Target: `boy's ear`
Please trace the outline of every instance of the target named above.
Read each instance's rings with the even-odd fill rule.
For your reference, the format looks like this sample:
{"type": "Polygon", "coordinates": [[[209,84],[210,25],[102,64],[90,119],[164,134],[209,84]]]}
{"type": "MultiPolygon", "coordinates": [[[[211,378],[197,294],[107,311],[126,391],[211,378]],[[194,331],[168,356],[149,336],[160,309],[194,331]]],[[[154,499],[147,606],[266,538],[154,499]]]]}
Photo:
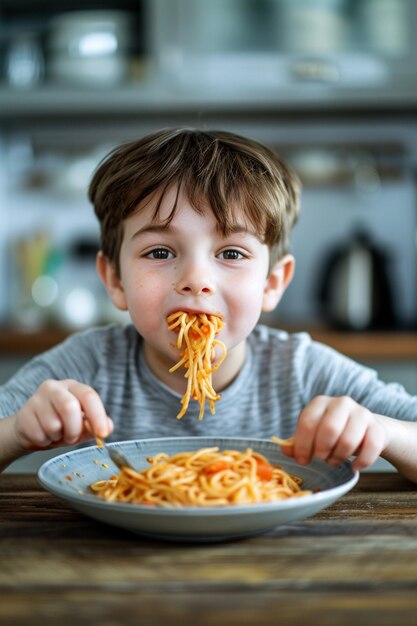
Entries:
{"type": "Polygon", "coordinates": [[[120,310],[125,311],[128,309],[124,290],[121,279],[118,274],[114,265],[103,253],[102,251],[99,251],[96,258],[96,265],[97,271],[114,305],[120,310]]]}
{"type": "Polygon", "coordinates": [[[293,256],[288,254],[276,261],[267,278],[264,290],[262,309],[265,313],[274,310],[292,279],[295,268],[295,260],[293,256]]]}

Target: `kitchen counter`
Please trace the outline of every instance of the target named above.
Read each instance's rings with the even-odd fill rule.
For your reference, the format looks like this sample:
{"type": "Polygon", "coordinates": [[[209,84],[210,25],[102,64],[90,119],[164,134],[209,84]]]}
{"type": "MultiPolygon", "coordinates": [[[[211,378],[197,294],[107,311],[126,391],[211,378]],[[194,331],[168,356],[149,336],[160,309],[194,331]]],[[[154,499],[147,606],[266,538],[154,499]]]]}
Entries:
{"type": "MultiPolygon", "coordinates": [[[[345,332],[328,329],[308,328],[295,328],[284,326],[289,332],[295,332],[304,331],[309,332],[314,339],[321,342],[354,359],[361,360],[410,361],[417,360],[417,332],[345,332]]],[[[65,339],[72,331],[60,328],[55,328],[33,332],[19,332],[11,328],[1,327],[0,332],[0,356],[31,356],[47,350],[65,339]]]]}

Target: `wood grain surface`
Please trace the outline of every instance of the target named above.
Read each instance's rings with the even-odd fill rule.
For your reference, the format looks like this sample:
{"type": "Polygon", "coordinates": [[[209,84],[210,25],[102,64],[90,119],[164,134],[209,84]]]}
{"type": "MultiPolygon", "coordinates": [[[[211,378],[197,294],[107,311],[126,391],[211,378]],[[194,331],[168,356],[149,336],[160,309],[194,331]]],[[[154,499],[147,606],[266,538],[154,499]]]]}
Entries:
{"type": "Polygon", "coordinates": [[[276,528],[270,532],[252,539],[210,544],[187,544],[153,541],[90,519],[72,510],[62,501],[43,490],[34,475],[8,474],[0,475],[0,625],[11,626],[25,624],[88,625],[149,624],[217,626],[283,624],[397,626],[417,624],[417,487],[395,473],[363,473],[356,487],[332,506],[307,520],[276,528]]]}

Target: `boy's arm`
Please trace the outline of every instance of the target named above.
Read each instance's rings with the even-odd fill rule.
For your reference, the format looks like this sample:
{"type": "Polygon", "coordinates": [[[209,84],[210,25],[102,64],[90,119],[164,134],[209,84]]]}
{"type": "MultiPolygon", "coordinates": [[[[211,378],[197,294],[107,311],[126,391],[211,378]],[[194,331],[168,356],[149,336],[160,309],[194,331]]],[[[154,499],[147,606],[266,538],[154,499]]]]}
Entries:
{"type": "Polygon", "coordinates": [[[111,419],[107,417],[102,401],[97,393],[93,388],[71,379],[66,380],[47,380],[42,383],[37,390],[21,408],[16,415],[0,420],[0,471],[19,457],[31,451],[42,450],[80,443],[95,436],[105,438],[113,431],[113,424],[111,419]]]}
{"type": "Polygon", "coordinates": [[[297,462],[304,465],[309,463],[315,457],[335,467],[352,456],[356,457],[352,464],[354,470],[361,470],[373,464],[379,456],[390,462],[407,478],[417,483],[417,423],[397,419],[373,413],[347,396],[336,397],[326,396],[316,396],[304,408],[300,414],[292,446],[282,448],[285,455],[294,457],[297,462]]]}
{"type": "Polygon", "coordinates": [[[25,449],[19,444],[16,434],[15,428],[16,420],[16,416],[10,416],[0,420],[0,473],[11,463],[30,451],[25,449]]]}
{"type": "Polygon", "coordinates": [[[396,467],[401,474],[413,482],[417,483],[417,422],[408,422],[383,416],[378,416],[384,423],[388,436],[388,444],[381,454],[382,457],[396,467]]]}

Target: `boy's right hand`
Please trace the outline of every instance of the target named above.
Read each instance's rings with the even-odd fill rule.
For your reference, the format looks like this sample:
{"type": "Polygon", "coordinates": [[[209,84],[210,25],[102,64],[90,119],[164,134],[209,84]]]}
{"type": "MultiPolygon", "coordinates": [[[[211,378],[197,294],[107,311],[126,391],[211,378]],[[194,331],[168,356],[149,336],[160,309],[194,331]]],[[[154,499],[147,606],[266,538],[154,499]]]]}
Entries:
{"type": "Polygon", "coordinates": [[[15,435],[18,443],[24,450],[39,450],[75,444],[95,437],[106,438],[113,430],[113,421],[107,416],[102,402],[97,392],[92,388],[69,378],[68,380],[45,380],[15,416],[15,435]]]}

